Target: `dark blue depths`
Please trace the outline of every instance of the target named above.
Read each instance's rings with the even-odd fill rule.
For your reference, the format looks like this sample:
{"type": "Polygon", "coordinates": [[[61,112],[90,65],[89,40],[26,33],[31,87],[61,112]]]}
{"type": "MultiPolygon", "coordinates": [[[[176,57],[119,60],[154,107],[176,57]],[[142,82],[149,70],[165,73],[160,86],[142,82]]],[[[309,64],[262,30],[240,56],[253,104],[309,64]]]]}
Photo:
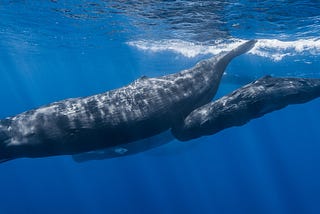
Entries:
{"type": "MultiPolygon", "coordinates": [[[[320,159],[319,112],[320,100],[318,99],[306,104],[292,106],[252,121],[245,126],[227,129],[215,135],[188,142],[179,142],[175,141],[173,145],[136,155],[122,158],[88,162],[80,164],[73,162],[70,157],[54,157],[38,159],[20,159],[0,165],[0,214],[40,213],[213,213],[320,213],[320,159]]],[[[127,38],[124,33],[112,40],[105,40],[97,46],[103,37],[95,38],[93,29],[83,26],[94,48],[87,44],[84,38],[80,40],[73,39],[73,34],[65,39],[59,38],[55,40],[43,34],[36,40],[29,38],[29,45],[18,40],[19,46],[15,47],[7,40],[9,35],[1,36],[0,47],[0,117],[4,118],[44,104],[65,98],[90,95],[122,86],[143,75],[156,76],[175,72],[193,65],[199,58],[186,58],[171,52],[152,53],[140,51],[126,44],[127,38]],[[51,42],[63,45],[52,45],[51,42]]],[[[233,61],[228,68],[227,73],[235,73],[256,78],[269,73],[282,75],[300,71],[304,74],[319,72],[319,65],[310,58],[311,64],[293,63],[296,59],[288,57],[279,62],[250,55],[246,55],[233,61]]],[[[220,96],[240,86],[223,83],[218,94],[220,96]]],[[[67,28],[62,28],[64,35],[68,32],[67,28]]],[[[3,34],[5,25],[0,25],[3,34]]],[[[49,27],[48,34],[54,31],[49,27]]],[[[70,30],[79,29],[75,27],[70,30]]]]}

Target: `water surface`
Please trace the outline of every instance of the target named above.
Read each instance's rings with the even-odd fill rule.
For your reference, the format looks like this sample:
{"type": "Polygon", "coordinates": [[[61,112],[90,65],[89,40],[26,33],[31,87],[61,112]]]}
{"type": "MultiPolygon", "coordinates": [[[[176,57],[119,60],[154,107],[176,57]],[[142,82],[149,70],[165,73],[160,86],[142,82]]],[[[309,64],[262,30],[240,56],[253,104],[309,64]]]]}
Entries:
{"type": "MultiPolygon", "coordinates": [[[[182,0],[170,1],[153,0],[149,1],[67,0],[3,0],[0,4],[0,119],[61,99],[91,95],[122,86],[144,75],[152,77],[176,72],[190,67],[200,60],[230,49],[246,40],[255,39],[260,40],[253,50],[233,61],[227,69],[217,97],[229,92],[252,80],[267,74],[277,76],[320,77],[319,55],[320,51],[320,1],[265,0],[193,1],[182,0]]],[[[36,159],[20,159],[0,165],[0,214],[33,213],[282,213],[319,213],[320,188],[319,99],[306,104],[292,106],[257,119],[241,127],[230,128],[215,135],[183,143],[175,141],[171,145],[137,155],[114,159],[87,162],[80,164],[73,162],[69,156],[36,159]]]]}

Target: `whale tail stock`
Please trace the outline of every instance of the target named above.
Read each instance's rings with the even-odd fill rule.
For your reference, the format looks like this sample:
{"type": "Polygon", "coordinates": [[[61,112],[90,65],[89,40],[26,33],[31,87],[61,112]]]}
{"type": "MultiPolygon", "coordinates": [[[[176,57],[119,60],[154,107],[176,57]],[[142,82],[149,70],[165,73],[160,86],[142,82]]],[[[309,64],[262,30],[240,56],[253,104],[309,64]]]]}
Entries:
{"type": "Polygon", "coordinates": [[[223,66],[219,68],[221,68],[224,70],[226,67],[230,62],[230,61],[236,57],[248,52],[249,51],[254,47],[258,40],[253,39],[245,42],[237,47],[226,53],[222,53],[220,57],[218,57],[218,61],[217,65],[223,66]]]}
{"type": "Polygon", "coordinates": [[[254,40],[250,40],[242,44],[236,48],[230,51],[227,55],[229,55],[230,58],[233,58],[240,55],[245,53],[249,51],[254,47],[257,42],[257,40],[253,39],[254,40]]]}

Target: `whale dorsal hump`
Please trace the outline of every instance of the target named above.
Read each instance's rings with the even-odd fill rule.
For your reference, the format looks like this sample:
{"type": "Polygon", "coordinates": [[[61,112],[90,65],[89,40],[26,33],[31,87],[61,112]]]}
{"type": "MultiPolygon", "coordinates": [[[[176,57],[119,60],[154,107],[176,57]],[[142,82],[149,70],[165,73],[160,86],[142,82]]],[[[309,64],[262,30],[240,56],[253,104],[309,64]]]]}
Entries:
{"type": "Polygon", "coordinates": [[[148,76],[144,75],[142,76],[137,80],[143,80],[148,79],[148,76]]]}

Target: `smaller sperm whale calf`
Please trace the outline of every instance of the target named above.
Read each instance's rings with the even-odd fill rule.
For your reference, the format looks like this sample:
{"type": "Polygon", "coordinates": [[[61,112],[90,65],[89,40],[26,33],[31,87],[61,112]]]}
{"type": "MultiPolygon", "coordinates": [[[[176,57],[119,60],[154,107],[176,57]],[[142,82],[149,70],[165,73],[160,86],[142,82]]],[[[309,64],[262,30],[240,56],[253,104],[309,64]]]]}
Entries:
{"type": "Polygon", "coordinates": [[[187,116],[180,125],[175,127],[172,131],[174,136],[181,141],[186,141],[206,135],[212,135],[220,131],[230,127],[243,125],[255,118],[261,117],[266,114],[283,108],[291,104],[301,104],[312,100],[320,96],[320,79],[292,78],[279,78],[268,76],[266,76],[244,86],[221,98],[213,102],[207,104],[196,109],[187,116]]]}

